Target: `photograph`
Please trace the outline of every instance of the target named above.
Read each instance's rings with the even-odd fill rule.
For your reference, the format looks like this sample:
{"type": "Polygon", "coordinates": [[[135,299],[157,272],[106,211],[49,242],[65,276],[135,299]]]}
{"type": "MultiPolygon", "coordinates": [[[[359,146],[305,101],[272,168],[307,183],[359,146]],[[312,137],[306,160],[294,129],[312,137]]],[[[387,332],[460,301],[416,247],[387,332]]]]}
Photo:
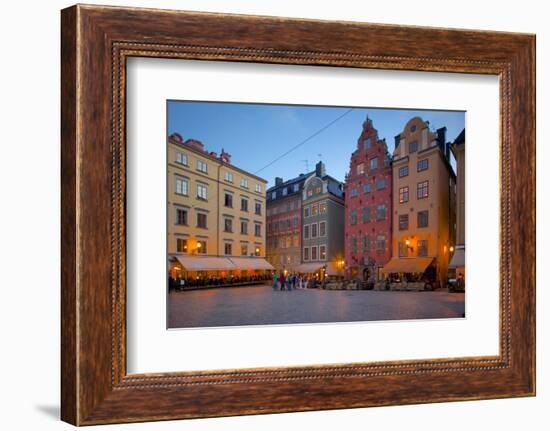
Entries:
{"type": "Polygon", "coordinates": [[[424,319],[449,319],[466,318],[465,188],[465,111],[434,110],[388,107],[321,106],[203,101],[167,100],[166,167],[167,329],[265,325],[280,325],[424,319]]]}

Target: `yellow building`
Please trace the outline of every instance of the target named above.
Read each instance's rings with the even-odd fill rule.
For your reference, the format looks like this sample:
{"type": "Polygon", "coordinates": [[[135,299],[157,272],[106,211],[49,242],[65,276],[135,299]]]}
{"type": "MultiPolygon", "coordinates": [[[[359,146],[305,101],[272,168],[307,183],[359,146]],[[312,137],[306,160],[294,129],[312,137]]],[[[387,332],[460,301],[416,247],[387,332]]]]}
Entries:
{"type": "Polygon", "coordinates": [[[429,124],[418,117],[414,117],[407,123],[402,133],[395,137],[396,145],[393,156],[392,176],[393,176],[392,258],[382,271],[388,274],[398,274],[414,279],[435,281],[435,286],[445,287],[451,250],[454,246],[455,200],[455,175],[449,162],[450,150],[445,140],[446,128],[438,129],[436,134],[429,130],[429,124]]]}
{"type": "Polygon", "coordinates": [[[242,170],[231,163],[231,156],[223,150],[220,155],[205,150],[201,142],[191,139],[185,141],[177,132],[168,137],[167,168],[167,200],[168,210],[167,243],[171,277],[236,276],[272,268],[265,260],[266,180],[242,170]]]}
{"type": "Polygon", "coordinates": [[[449,267],[455,269],[457,278],[460,274],[465,279],[465,130],[463,130],[451,145],[451,149],[456,159],[457,173],[457,208],[456,212],[457,216],[456,229],[456,246],[449,267]]]}

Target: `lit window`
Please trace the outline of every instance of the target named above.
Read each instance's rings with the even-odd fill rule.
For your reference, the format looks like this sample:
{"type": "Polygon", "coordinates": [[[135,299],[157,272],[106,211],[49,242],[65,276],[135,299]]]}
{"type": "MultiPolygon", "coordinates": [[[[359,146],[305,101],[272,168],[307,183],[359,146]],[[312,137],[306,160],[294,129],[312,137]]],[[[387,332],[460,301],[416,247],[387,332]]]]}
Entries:
{"type": "Polygon", "coordinates": [[[244,243],[245,244],[241,244],[241,255],[243,256],[247,256],[248,254],[248,244],[244,243]]]}
{"type": "Polygon", "coordinates": [[[429,196],[428,183],[428,181],[424,181],[417,184],[417,199],[421,199],[426,198],[429,196]]]}
{"type": "Polygon", "coordinates": [[[319,259],[322,260],[326,260],[326,247],[325,245],[321,245],[320,247],[319,245],[319,259]]]}
{"type": "Polygon", "coordinates": [[[428,255],[428,241],[426,240],[418,240],[417,245],[417,256],[422,257],[424,257],[428,255]]]}
{"type": "Polygon", "coordinates": [[[320,214],[325,214],[327,210],[327,204],[324,202],[319,204],[319,210],[320,214]]]}
{"type": "Polygon", "coordinates": [[[311,208],[311,214],[312,216],[316,216],[318,214],[319,210],[319,209],[318,205],[312,205],[311,208]]]}
{"type": "Polygon", "coordinates": [[[187,239],[177,238],[177,252],[182,253],[187,253],[188,249],[188,243],[187,239]]]}
{"type": "Polygon", "coordinates": [[[197,253],[202,254],[206,254],[207,252],[207,245],[206,241],[202,240],[201,241],[197,241],[197,253]]]}
{"type": "Polygon", "coordinates": [[[409,201],[409,188],[410,187],[407,186],[399,188],[399,201],[400,203],[404,203],[409,201]]]}

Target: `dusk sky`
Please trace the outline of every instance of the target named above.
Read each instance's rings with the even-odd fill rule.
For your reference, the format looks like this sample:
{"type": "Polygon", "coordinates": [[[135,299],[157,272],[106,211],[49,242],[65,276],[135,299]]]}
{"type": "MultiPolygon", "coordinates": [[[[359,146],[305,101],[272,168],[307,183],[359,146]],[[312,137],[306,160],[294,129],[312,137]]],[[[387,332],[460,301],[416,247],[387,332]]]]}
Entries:
{"type": "Polygon", "coordinates": [[[233,103],[168,101],[168,134],[179,132],[185,140],[191,138],[201,141],[207,150],[219,153],[223,147],[230,154],[234,165],[267,180],[270,188],[274,183],[274,177],[279,176],[286,180],[306,172],[306,159],[310,170],[314,169],[315,163],[321,159],[325,162],[328,174],[342,181],[349,168],[350,156],[355,149],[367,114],[372,120],[381,140],[385,137],[391,154],[394,149],[394,136],[401,133],[408,120],[415,116],[429,121],[431,130],[447,126],[447,140],[452,142],[465,126],[465,113],[461,111],[438,111],[366,108],[355,108],[338,120],[333,122],[348,111],[350,107],[325,107],[290,105],[247,104],[233,103]],[[295,150],[269,166],[277,158],[313,135],[314,136],[295,150]]]}

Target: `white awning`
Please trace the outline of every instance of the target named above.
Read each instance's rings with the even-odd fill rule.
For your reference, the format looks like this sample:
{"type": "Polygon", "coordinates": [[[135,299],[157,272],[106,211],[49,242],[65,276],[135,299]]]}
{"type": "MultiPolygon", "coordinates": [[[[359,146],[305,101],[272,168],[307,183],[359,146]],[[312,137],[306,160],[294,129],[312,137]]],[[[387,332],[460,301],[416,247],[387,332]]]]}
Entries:
{"type": "Polygon", "coordinates": [[[230,259],[221,257],[205,256],[174,255],[173,257],[177,259],[186,271],[205,271],[228,270],[233,270],[237,269],[230,259]]]}
{"type": "Polygon", "coordinates": [[[464,267],[465,265],[465,252],[464,248],[457,248],[454,253],[448,268],[457,268],[464,267]]]}
{"type": "Polygon", "coordinates": [[[257,257],[231,257],[229,258],[236,268],[236,269],[247,270],[272,270],[275,268],[263,258],[257,257]]]}
{"type": "Polygon", "coordinates": [[[304,263],[296,266],[295,271],[299,273],[313,273],[317,271],[322,267],[324,266],[324,263],[320,262],[316,262],[314,263],[304,263]]]}
{"type": "Polygon", "coordinates": [[[435,259],[431,257],[418,257],[416,258],[392,258],[382,269],[382,273],[423,273],[426,269],[432,262],[435,259]]]}

